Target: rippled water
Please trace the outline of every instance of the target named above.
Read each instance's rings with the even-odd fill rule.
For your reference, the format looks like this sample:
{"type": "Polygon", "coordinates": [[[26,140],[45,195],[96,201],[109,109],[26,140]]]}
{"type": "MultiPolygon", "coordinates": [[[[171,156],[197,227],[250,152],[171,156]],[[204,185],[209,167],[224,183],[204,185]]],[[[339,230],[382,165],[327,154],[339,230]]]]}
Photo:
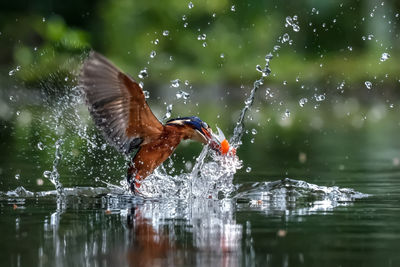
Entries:
{"type": "Polygon", "coordinates": [[[400,238],[399,213],[399,172],[388,172],[384,175],[369,174],[361,171],[355,172],[350,170],[339,175],[336,183],[351,186],[359,182],[364,190],[370,192],[369,196],[352,190],[319,186],[296,180],[286,179],[268,182],[243,183],[234,198],[224,200],[193,198],[188,200],[170,199],[145,199],[126,194],[114,187],[95,188],[91,187],[65,188],[65,198],[62,205],[57,205],[56,191],[30,192],[21,188],[1,194],[1,235],[4,241],[1,246],[1,261],[4,266],[71,266],[78,265],[99,266],[103,265],[140,266],[168,265],[183,266],[189,265],[202,266],[322,266],[396,266],[400,259],[397,253],[400,238]],[[347,179],[348,175],[357,180],[349,183],[347,179]]]}
{"type": "MultiPolygon", "coordinates": [[[[169,188],[166,182],[151,198],[135,197],[125,192],[123,187],[103,184],[76,187],[64,186],[64,197],[58,199],[56,189],[42,191],[19,187],[1,191],[0,196],[0,234],[2,238],[0,260],[2,266],[102,266],[106,265],[135,266],[300,266],[398,266],[400,262],[398,252],[400,241],[400,174],[399,157],[400,145],[396,138],[397,128],[378,128],[379,135],[387,138],[374,138],[370,131],[339,132],[326,130],[323,135],[300,137],[309,140],[310,149],[307,153],[307,160],[288,157],[296,148],[282,146],[280,153],[270,153],[274,148],[265,149],[247,144],[248,148],[239,151],[246,167],[250,160],[254,171],[247,173],[243,171],[233,177],[228,177],[232,183],[228,195],[199,193],[202,197],[189,196],[183,192],[178,192],[175,198],[163,191],[190,186],[175,187],[186,179],[187,186],[194,181],[188,177],[197,171],[194,166],[192,172],[169,176],[173,181],[167,181],[161,168],[152,178],[175,184],[169,188]]],[[[205,190],[193,192],[211,192],[206,180],[211,177],[220,177],[211,164],[219,162],[204,149],[199,158],[204,160],[202,166],[209,170],[198,177],[196,188],[205,190]]],[[[16,182],[20,186],[29,179],[36,180],[35,172],[21,171],[21,176],[16,182]]],[[[69,159],[64,149],[58,169],[69,159]]],[[[76,178],[95,180],[94,175],[76,178]]],[[[57,153],[51,152],[51,158],[55,157],[57,153]]]]}

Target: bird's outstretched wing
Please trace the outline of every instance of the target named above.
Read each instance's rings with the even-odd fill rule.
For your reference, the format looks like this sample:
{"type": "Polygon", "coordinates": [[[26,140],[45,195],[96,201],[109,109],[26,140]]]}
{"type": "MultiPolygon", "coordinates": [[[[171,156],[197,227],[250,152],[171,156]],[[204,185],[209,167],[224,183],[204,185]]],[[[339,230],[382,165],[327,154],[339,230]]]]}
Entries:
{"type": "Polygon", "coordinates": [[[107,139],[120,151],[127,154],[137,147],[142,143],[145,144],[158,137],[163,130],[163,126],[154,115],[147,104],[142,90],[138,84],[130,77],[122,72],[103,56],[95,52],[91,52],[89,56],[84,63],[80,74],[79,83],[85,93],[90,112],[94,119],[95,123],[101,130],[107,139]]]}

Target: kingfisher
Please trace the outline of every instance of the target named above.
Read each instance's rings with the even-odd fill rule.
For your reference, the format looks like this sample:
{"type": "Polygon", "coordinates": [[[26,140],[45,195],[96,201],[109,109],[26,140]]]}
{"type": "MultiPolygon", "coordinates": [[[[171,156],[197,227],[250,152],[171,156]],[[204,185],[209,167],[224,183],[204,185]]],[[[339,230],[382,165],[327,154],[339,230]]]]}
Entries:
{"type": "Polygon", "coordinates": [[[230,145],[218,127],[218,135],[213,133],[212,129],[197,116],[182,117],[168,120],[164,125],[158,120],[149,107],[142,89],[138,83],[130,76],[124,73],[105,57],[96,52],[92,51],[83,64],[79,78],[79,87],[83,90],[88,108],[96,126],[100,129],[107,141],[119,151],[127,155],[136,152],[130,162],[127,172],[127,180],[132,193],[138,193],[141,181],[149,175],[172,154],[182,140],[189,139],[201,142],[220,154],[225,155],[231,155],[236,153],[235,149],[230,145]]]}

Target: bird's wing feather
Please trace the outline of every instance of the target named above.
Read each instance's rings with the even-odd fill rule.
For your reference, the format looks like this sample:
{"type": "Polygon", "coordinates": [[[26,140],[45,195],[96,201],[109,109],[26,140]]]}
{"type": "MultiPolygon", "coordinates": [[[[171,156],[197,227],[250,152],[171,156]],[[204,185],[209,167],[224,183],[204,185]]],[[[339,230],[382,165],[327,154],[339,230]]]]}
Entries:
{"type": "Polygon", "coordinates": [[[79,83],[85,93],[90,112],[94,119],[96,125],[100,128],[107,139],[120,151],[127,154],[142,143],[144,144],[149,142],[161,134],[163,126],[154,115],[147,104],[142,89],[133,79],[122,72],[103,56],[92,51],[83,65],[79,81],[79,83]]]}

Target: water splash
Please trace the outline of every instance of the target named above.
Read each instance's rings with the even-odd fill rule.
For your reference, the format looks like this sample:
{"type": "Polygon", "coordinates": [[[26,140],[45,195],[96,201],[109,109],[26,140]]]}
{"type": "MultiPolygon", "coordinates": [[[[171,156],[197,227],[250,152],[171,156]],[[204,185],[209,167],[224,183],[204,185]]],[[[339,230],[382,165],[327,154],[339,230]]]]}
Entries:
{"type": "Polygon", "coordinates": [[[56,141],[55,148],[55,152],[53,164],[53,168],[50,174],[49,181],[54,184],[56,189],[57,195],[60,197],[64,197],[65,195],[63,187],[61,182],[60,181],[60,175],[57,168],[62,158],[62,154],[61,147],[63,143],[63,139],[60,139],[56,141]]]}
{"type": "Polygon", "coordinates": [[[244,185],[238,189],[238,193],[234,197],[239,202],[249,203],[254,206],[263,207],[263,209],[287,210],[296,207],[302,207],[306,206],[310,211],[321,208],[326,209],[331,209],[344,203],[348,202],[352,202],[357,199],[369,197],[369,195],[361,193],[349,188],[342,188],[335,186],[330,187],[324,186],[320,186],[303,181],[286,178],[277,181],[256,183],[249,186],[244,185]]]}
{"type": "MultiPolygon", "coordinates": [[[[206,198],[219,199],[229,197],[237,189],[233,183],[233,177],[237,170],[242,168],[242,163],[237,156],[221,156],[210,150],[208,146],[205,146],[196,160],[196,163],[190,173],[185,173],[180,175],[172,176],[168,174],[162,165],[158,168],[140,184],[140,194],[145,197],[186,199],[189,198],[206,198]]],[[[232,147],[239,148],[244,130],[244,119],[247,112],[253,104],[257,89],[263,84],[264,80],[271,72],[269,65],[272,55],[270,52],[265,58],[266,63],[264,68],[257,64],[256,68],[261,74],[261,78],[255,81],[249,97],[245,100],[245,106],[242,110],[230,141],[232,147]]],[[[168,105],[164,120],[171,116],[172,105],[168,105]]],[[[171,81],[171,87],[179,87],[180,80],[178,79],[171,81]]],[[[183,97],[180,90],[177,94],[177,98],[183,97]]]]}
{"type": "MultiPolygon", "coordinates": [[[[169,175],[162,165],[158,168],[141,183],[140,192],[142,196],[154,198],[176,198],[180,199],[205,198],[219,199],[229,197],[236,189],[233,180],[234,175],[238,169],[242,168],[242,163],[237,156],[221,156],[210,150],[208,146],[205,146],[196,160],[196,162],[191,172],[173,176],[169,175]]],[[[244,119],[247,112],[251,107],[254,101],[256,90],[263,84],[264,80],[271,72],[269,67],[269,63],[272,58],[272,54],[268,53],[265,58],[266,62],[265,67],[256,66],[256,70],[261,73],[261,78],[255,81],[249,97],[245,100],[245,106],[242,110],[230,141],[231,145],[236,148],[240,147],[242,137],[244,130],[244,119]]],[[[168,105],[166,114],[164,120],[171,117],[172,105],[168,105]]],[[[176,80],[171,81],[173,87],[178,87],[180,82],[177,78],[176,80]]],[[[181,90],[177,94],[177,98],[183,97],[181,90]]]]}
{"type": "MultiPolygon", "coordinates": [[[[370,197],[370,195],[358,192],[353,189],[347,188],[341,188],[337,186],[321,186],[303,181],[287,178],[269,182],[260,182],[252,184],[241,184],[230,198],[239,204],[247,204],[254,208],[261,208],[264,210],[289,210],[295,208],[302,208],[307,207],[311,211],[322,207],[325,209],[333,208],[344,203],[349,203],[359,199],[370,197]]],[[[107,185],[107,187],[84,187],[64,188],[64,195],[69,198],[72,197],[87,197],[91,198],[107,196],[107,199],[113,198],[119,200],[112,203],[121,205],[124,199],[132,199],[129,192],[120,187],[112,185],[107,185]]],[[[8,200],[11,198],[36,198],[57,197],[58,193],[54,190],[48,191],[32,192],[22,187],[18,187],[14,190],[4,192],[0,192],[0,200],[8,200]]],[[[207,190],[196,191],[197,189],[192,192],[191,200],[196,199],[215,199],[213,193],[209,198],[207,190]],[[204,193],[208,197],[202,197],[204,193]]],[[[186,199],[187,196],[180,198],[178,193],[175,198],[161,198],[159,192],[150,196],[152,198],[166,200],[175,200],[186,199]]],[[[152,179],[165,179],[166,182],[168,177],[158,170],[148,178],[152,179]]],[[[194,182],[185,174],[175,178],[172,182],[177,182],[179,177],[182,179],[178,182],[194,182]]],[[[206,157],[207,153],[203,151],[199,157],[204,161],[206,157]]],[[[194,169],[194,174],[202,169],[194,169]]],[[[163,191],[169,195],[168,188],[163,191]]],[[[158,190],[153,188],[152,190],[155,192],[158,190]]],[[[188,191],[184,194],[191,194],[188,191]]]]}
{"type": "Polygon", "coordinates": [[[153,198],[168,198],[181,199],[204,198],[221,199],[219,198],[229,197],[232,192],[236,189],[232,182],[236,170],[242,167],[241,162],[236,156],[229,157],[218,155],[214,152],[210,150],[208,146],[204,146],[193,167],[191,172],[173,176],[168,174],[163,165],[158,168],[141,183],[140,192],[142,196],[153,198]]]}
{"type": "Polygon", "coordinates": [[[241,139],[243,135],[244,131],[244,119],[246,114],[251,107],[254,101],[256,91],[260,88],[263,83],[265,78],[268,77],[271,72],[269,65],[270,59],[272,59],[272,54],[270,53],[266,55],[266,63],[265,68],[261,68],[261,66],[257,65],[256,67],[257,71],[262,72],[262,77],[253,83],[253,87],[248,98],[245,101],[245,106],[242,110],[238,120],[236,124],[232,138],[230,140],[230,144],[234,147],[238,148],[241,144],[241,139]]]}
{"type": "MultiPolygon", "coordinates": [[[[237,170],[242,168],[242,163],[237,156],[221,156],[210,150],[208,146],[205,146],[196,160],[196,163],[191,172],[175,176],[169,176],[162,165],[158,168],[141,183],[140,194],[147,197],[187,199],[185,198],[210,198],[217,199],[229,197],[236,189],[233,183],[233,177],[237,170]]],[[[256,66],[256,70],[262,74],[260,79],[255,81],[249,97],[245,100],[245,106],[242,110],[230,141],[232,147],[237,148],[240,146],[244,130],[244,119],[247,112],[251,107],[254,101],[256,90],[263,84],[264,80],[271,72],[269,64],[273,54],[269,53],[265,57],[266,63],[264,68],[259,65],[256,66]]],[[[171,117],[172,105],[168,105],[166,114],[163,119],[171,117]]],[[[178,87],[180,82],[177,78],[176,80],[171,81],[173,87],[178,87]]],[[[178,99],[182,95],[180,91],[177,95],[178,99]]]]}

